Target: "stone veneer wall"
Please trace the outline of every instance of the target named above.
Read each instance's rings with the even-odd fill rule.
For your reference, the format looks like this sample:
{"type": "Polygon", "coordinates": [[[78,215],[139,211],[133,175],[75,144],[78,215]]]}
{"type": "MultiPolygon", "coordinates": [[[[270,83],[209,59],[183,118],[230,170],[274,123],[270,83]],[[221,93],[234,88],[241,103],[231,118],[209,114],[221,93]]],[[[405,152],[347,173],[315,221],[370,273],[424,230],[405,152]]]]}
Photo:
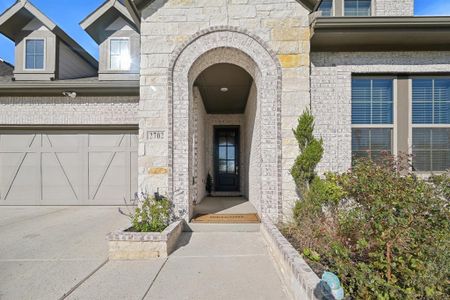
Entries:
{"type": "MultiPolygon", "coordinates": [[[[279,143],[280,152],[274,148],[269,152],[265,152],[261,159],[277,156],[280,160],[281,185],[280,189],[274,187],[277,183],[266,182],[263,186],[273,188],[272,195],[267,194],[263,197],[283,198],[278,204],[271,204],[270,211],[276,215],[290,215],[293,202],[297,197],[289,171],[298,151],[291,129],[295,127],[298,115],[309,105],[309,41],[310,33],[308,16],[309,12],[295,0],[253,0],[239,1],[217,0],[156,0],[143,11],[141,34],[141,72],[140,147],[139,160],[140,167],[139,185],[142,190],[157,190],[169,192],[172,185],[169,174],[174,166],[170,160],[170,154],[173,150],[170,143],[171,133],[167,130],[172,126],[169,109],[169,88],[172,84],[185,79],[177,78],[173,81],[170,67],[183,48],[194,41],[193,36],[199,37],[215,30],[225,32],[237,43],[234,32],[240,32],[249,38],[238,48],[249,49],[250,53],[256,53],[254,49],[262,45],[270,54],[276,56],[277,64],[281,65],[281,72],[278,79],[282,81],[280,86],[281,100],[279,111],[280,132],[279,143]],[[164,132],[163,139],[153,139],[153,132],[164,132]]],[[[187,188],[181,188],[181,181],[180,188],[174,191],[172,196],[178,199],[182,193],[188,193],[187,188]]],[[[263,119],[278,112],[262,112],[263,119]]],[[[214,43],[222,46],[229,39],[225,38],[214,43]]],[[[271,88],[272,97],[277,97],[277,90],[271,88]]],[[[263,175],[276,172],[263,169],[263,175]]],[[[197,47],[205,48],[214,46],[203,44],[197,47]]]]}
{"type": "Polygon", "coordinates": [[[322,53],[313,53],[311,57],[312,62],[311,79],[311,93],[312,111],[316,118],[316,134],[323,137],[325,150],[324,157],[318,168],[320,173],[327,171],[346,171],[351,165],[351,82],[352,74],[386,74],[404,74],[443,73],[447,74],[450,69],[450,52],[347,52],[337,53],[326,52],[322,53]]]}
{"type": "Polygon", "coordinates": [[[103,124],[119,125],[138,124],[138,113],[139,97],[79,97],[72,99],[65,97],[0,97],[0,124],[5,125],[80,125],[103,124]]]}
{"type": "Polygon", "coordinates": [[[414,16],[414,0],[376,0],[375,7],[375,16],[414,16]]]}

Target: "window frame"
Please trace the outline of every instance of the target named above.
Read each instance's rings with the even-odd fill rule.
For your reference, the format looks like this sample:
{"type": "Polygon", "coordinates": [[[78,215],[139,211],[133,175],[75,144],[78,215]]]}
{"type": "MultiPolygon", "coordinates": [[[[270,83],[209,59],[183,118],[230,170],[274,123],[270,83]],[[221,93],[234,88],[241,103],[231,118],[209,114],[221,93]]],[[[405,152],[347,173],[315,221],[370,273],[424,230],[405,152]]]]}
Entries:
{"type": "Polygon", "coordinates": [[[366,16],[367,15],[361,16],[347,16],[345,13],[345,4],[346,0],[333,0],[336,1],[342,1],[342,16],[347,17],[356,17],[354,18],[363,17],[370,17],[375,16],[374,11],[375,13],[375,0],[369,0],[371,1],[370,6],[370,14],[366,16]]]}
{"type": "MultiPolygon", "coordinates": [[[[321,17],[332,17],[336,16],[336,1],[340,1],[338,0],[331,0],[331,5],[332,3],[331,10],[331,15],[329,16],[325,16],[321,15],[321,17]]],[[[320,11],[320,7],[322,4],[322,3],[321,1],[319,8],[318,6],[317,10],[320,11]]]]}
{"type": "MultiPolygon", "coordinates": [[[[409,78],[409,109],[408,116],[409,114],[408,123],[409,133],[408,142],[408,146],[409,150],[408,153],[412,158],[413,152],[413,128],[436,129],[442,128],[445,129],[450,129],[450,124],[435,124],[431,123],[427,124],[414,124],[413,121],[413,79],[422,79],[435,80],[444,79],[450,80],[450,75],[410,75],[409,78]]],[[[431,170],[429,171],[413,171],[420,175],[438,174],[442,174],[447,171],[435,171],[431,170]]]]}
{"type": "Polygon", "coordinates": [[[23,66],[24,70],[32,72],[37,70],[37,72],[46,70],[46,64],[47,50],[46,39],[42,37],[28,37],[24,39],[23,56],[23,66]],[[41,68],[27,68],[27,42],[29,41],[43,41],[43,67],[41,68]]]}
{"type": "MultiPolygon", "coordinates": [[[[397,80],[397,76],[376,76],[378,75],[370,76],[358,76],[358,74],[352,74],[351,78],[350,97],[351,101],[350,105],[352,111],[353,102],[352,96],[353,86],[353,80],[357,79],[362,80],[392,80],[392,87],[393,85],[392,95],[393,99],[392,103],[393,115],[392,124],[353,124],[352,119],[353,115],[351,110],[350,116],[351,115],[350,121],[351,125],[351,142],[353,145],[353,129],[392,129],[391,139],[391,143],[392,147],[391,151],[392,155],[396,155],[398,150],[397,147],[397,107],[398,103],[397,80]]],[[[353,146],[351,146],[351,152],[352,164],[353,162],[353,146]]]]}
{"type": "Polygon", "coordinates": [[[119,72],[127,72],[131,70],[131,62],[132,58],[131,51],[131,41],[130,37],[111,37],[109,38],[108,39],[108,55],[107,64],[108,68],[106,68],[110,71],[119,72]],[[112,63],[112,56],[111,49],[112,49],[111,45],[113,41],[119,41],[117,40],[123,41],[121,40],[126,40],[127,42],[130,61],[128,68],[112,68],[111,61],[112,63]]]}

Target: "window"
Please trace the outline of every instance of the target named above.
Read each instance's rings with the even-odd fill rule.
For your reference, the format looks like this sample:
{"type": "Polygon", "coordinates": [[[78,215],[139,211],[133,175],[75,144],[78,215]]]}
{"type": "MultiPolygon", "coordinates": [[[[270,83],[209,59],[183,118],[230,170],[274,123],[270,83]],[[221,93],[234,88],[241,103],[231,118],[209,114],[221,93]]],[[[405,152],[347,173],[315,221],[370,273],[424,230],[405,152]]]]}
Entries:
{"type": "Polygon", "coordinates": [[[371,0],[344,0],[344,15],[347,16],[371,16],[371,0]]]}
{"type": "Polygon", "coordinates": [[[40,70],[44,69],[44,40],[42,39],[27,39],[25,43],[25,69],[36,70],[40,70]]]}
{"type": "Polygon", "coordinates": [[[332,16],[333,14],[333,0],[323,0],[319,8],[319,12],[320,11],[322,16],[332,16]]]}
{"type": "Polygon", "coordinates": [[[110,39],[110,70],[129,70],[131,62],[129,46],[129,39],[110,39]]]}
{"type": "Polygon", "coordinates": [[[368,157],[372,159],[376,159],[380,157],[383,152],[389,153],[393,153],[393,121],[394,117],[393,106],[393,79],[352,79],[352,155],[354,159],[361,157],[368,157]]]}
{"type": "Polygon", "coordinates": [[[444,171],[450,168],[450,79],[428,79],[412,79],[412,143],[413,167],[415,171],[433,172],[434,171],[444,171]]]}

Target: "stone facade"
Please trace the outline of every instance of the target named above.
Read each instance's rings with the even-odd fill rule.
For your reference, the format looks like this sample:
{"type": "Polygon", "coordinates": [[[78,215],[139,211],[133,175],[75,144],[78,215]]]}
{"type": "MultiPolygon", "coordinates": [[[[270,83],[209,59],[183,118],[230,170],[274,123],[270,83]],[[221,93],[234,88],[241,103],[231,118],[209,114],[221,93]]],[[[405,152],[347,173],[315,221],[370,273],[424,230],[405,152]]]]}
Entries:
{"type": "Polygon", "coordinates": [[[261,130],[261,134],[271,134],[271,138],[261,140],[261,163],[263,167],[261,173],[262,187],[268,190],[260,192],[263,213],[268,213],[275,219],[290,213],[292,204],[297,197],[289,171],[298,150],[291,129],[295,126],[298,116],[309,104],[309,31],[308,11],[295,0],[250,0],[242,1],[210,0],[172,0],[166,1],[156,0],[143,11],[141,34],[141,59],[140,149],[140,189],[145,190],[159,190],[172,196],[180,214],[187,217],[189,210],[191,166],[183,162],[189,162],[190,144],[186,137],[192,133],[189,99],[192,92],[188,76],[191,67],[202,54],[220,47],[239,49],[257,63],[244,68],[253,76],[258,72],[271,75],[265,79],[269,84],[257,86],[259,102],[264,103],[263,97],[265,93],[267,109],[262,108],[261,113],[267,128],[261,130]],[[155,141],[149,138],[155,130],[165,132],[164,139],[155,141]],[[177,93],[184,90],[190,93],[181,95],[186,102],[176,102],[177,93]],[[156,167],[168,170],[163,174],[152,174],[151,169],[156,167]],[[178,66],[185,68],[180,74],[175,70],[178,66]],[[262,69],[273,68],[269,73],[262,69]],[[186,85],[188,89],[177,85],[186,85]],[[276,86],[270,87],[274,81],[276,86]]]}
{"type": "Polygon", "coordinates": [[[375,5],[375,16],[414,16],[414,0],[376,0],[375,5]]]}
{"type": "Polygon", "coordinates": [[[313,53],[311,57],[312,64],[311,75],[311,95],[312,111],[316,118],[316,133],[323,138],[325,150],[324,157],[319,166],[319,172],[332,171],[346,171],[351,165],[351,82],[352,74],[415,74],[446,73],[450,68],[450,52],[347,52],[335,53],[326,52],[322,53],[313,53]]]}
{"type": "Polygon", "coordinates": [[[138,115],[139,97],[79,97],[72,99],[65,97],[0,97],[0,124],[5,125],[90,125],[98,124],[101,125],[134,125],[138,124],[138,115]]]}

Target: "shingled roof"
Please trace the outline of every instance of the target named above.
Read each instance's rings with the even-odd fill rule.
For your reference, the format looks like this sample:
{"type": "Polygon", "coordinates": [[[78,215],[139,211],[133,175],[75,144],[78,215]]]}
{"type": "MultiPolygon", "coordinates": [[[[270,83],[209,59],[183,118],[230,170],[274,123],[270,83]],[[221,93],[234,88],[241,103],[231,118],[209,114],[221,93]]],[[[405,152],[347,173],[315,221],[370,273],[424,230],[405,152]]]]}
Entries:
{"type": "Polygon", "coordinates": [[[12,65],[0,58],[0,76],[12,76],[13,74],[14,66],[12,65]]]}

